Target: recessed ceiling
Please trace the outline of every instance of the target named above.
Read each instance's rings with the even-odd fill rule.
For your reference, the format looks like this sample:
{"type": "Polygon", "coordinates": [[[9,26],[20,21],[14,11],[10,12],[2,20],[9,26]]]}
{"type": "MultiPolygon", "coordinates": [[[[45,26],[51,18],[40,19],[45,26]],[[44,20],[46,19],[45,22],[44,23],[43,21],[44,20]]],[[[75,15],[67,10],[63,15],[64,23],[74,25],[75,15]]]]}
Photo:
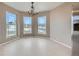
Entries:
{"type": "MultiPolygon", "coordinates": [[[[39,12],[48,11],[53,9],[62,4],[64,2],[36,2],[34,3],[35,11],[35,12],[39,12]]],[[[28,11],[30,9],[31,3],[32,2],[3,2],[6,4],[20,11],[28,11]]]]}

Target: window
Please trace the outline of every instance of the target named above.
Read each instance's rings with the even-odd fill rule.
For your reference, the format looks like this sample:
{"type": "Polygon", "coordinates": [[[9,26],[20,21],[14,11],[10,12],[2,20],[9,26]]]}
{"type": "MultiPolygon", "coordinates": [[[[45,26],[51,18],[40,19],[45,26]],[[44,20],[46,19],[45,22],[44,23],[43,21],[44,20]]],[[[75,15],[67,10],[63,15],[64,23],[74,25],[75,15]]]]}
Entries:
{"type": "Polygon", "coordinates": [[[73,30],[75,31],[79,31],[79,15],[74,15],[73,18],[73,30]]]}
{"type": "Polygon", "coordinates": [[[16,34],[16,14],[10,13],[11,12],[6,12],[6,34],[7,38],[9,36],[15,36],[16,34]]]}
{"type": "Polygon", "coordinates": [[[46,34],[46,16],[42,16],[38,17],[38,33],[41,34],[46,34]]]}
{"type": "Polygon", "coordinates": [[[32,18],[30,17],[24,16],[26,17],[23,17],[24,29],[24,34],[27,34],[32,33],[32,18]]]}

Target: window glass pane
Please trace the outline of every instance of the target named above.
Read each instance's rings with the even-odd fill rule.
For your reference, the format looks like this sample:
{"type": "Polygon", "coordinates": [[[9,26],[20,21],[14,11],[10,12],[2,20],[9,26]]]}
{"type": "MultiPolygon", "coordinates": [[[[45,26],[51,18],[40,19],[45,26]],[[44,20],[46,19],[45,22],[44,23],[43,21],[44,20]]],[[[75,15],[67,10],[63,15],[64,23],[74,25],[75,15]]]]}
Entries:
{"type": "Polygon", "coordinates": [[[32,33],[32,18],[30,17],[25,16],[23,22],[24,20],[24,34],[32,33]]]}
{"type": "Polygon", "coordinates": [[[74,17],[73,15],[73,24],[78,23],[79,23],[79,15],[75,15],[74,17]]]}
{"type": "Polygon", "coordinates": [[[40,16],[42,17],[38,17],[38,33],[42,34],[46,34],[46,16],[40,16]]]}
{"type": "Polygon", "coordinates": [[[12,36],[16,35],[16,15],[12,13],[8,12],[6,12],[6,34],[7,32],[6,36],[12,36]]]}
{"type": "Polygon", "coordinates": [[[79,16],[77,15],[75,16],[73,16],[73,20],[79,20],[79,16]]]}

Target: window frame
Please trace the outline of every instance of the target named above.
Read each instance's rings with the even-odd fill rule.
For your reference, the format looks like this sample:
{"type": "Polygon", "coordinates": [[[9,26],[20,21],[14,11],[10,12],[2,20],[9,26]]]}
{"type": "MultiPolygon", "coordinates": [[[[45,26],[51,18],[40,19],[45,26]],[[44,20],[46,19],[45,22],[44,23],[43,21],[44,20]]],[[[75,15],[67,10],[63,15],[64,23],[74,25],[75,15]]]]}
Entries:
{"type": "Polygon", "coordinates": [[[24,35],[28,34],[26,35],[30,34],[34,33],[32,31],[33,31],[32,27],[32,23],[33,21],[31,16],[23,16],[23,33],[24,35]],[[30,32],[26,33],[28,32],[24,33],[24,17],[30,17],[31,18],[31,32],[30,32]]]}
{"type": "MultiPolygon", "coordinates": [[[[6,11],[5,15],[6,17],[6,38],[16,37],[17,35],[17,14],[10,11],[6,11]],[[9,36],[8,33],[10,31],[7,31],[7,13],[11,13],[11,14],[15,15],[15,22],[16,20],[15,24],[15,28],[16,34],[9,36]]],[[[9,27],[8,28],[9,30],[9,27]]]]}
{"type": "Polygon", "coordinates": [[[42,35],[46,35],[47,33],[47,16],[43,15],[42,16],[38,16],[37,19],[37,32],[38,34],[42,35]],[[41,17],[45,17],[45,22],[46,20],[45,25],[45,33],[41,33],[41,32],[39,34],[38,30],[40,30],[38,28],[39,24],[38,23],[38,18],[41,17]]]}

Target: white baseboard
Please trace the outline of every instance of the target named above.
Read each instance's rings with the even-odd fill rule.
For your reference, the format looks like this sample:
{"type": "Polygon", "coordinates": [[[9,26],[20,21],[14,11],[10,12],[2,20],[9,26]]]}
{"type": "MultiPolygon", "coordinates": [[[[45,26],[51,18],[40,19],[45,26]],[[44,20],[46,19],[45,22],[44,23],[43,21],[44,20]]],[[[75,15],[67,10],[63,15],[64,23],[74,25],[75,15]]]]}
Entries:
{"type": "Polygon", "coordinates": [[[3,45],[5,45],[14,41],[18,40],[18,38],[12,40],[10,40],[6,42],[0,44],[0,46],[3,45]]]}
{"type": "MultiPolygon", "coordinates": [[[[66,44],[56,40],[53,40],[53,41],[66,47],[71,49],[72,47],[66,44]]],[[[1,43],[0,45],[4,45],[10,43],[19,39],[20,38],[15,38],[17,39],[6,41],[8,42],[1,43]]]]}
{"type": "Polygon", "coordinates": [[[57,43],[62,45],[68,48],[72,49],[72,47],[66,44],[56,40],[52,40],[55,41],[57,43]]]}

